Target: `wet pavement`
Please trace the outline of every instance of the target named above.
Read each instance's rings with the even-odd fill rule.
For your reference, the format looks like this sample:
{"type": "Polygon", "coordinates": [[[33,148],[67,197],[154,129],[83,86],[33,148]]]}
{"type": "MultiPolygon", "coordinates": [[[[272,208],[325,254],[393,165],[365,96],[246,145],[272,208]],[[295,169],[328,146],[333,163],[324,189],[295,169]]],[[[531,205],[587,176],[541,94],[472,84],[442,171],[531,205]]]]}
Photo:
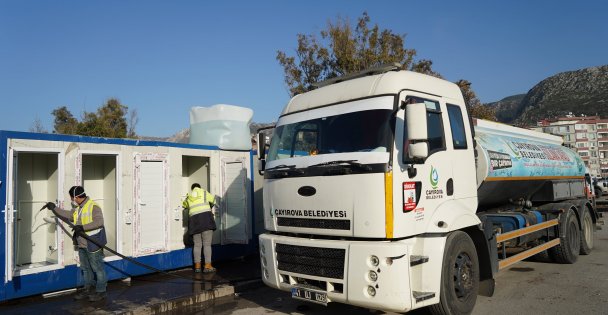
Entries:
{"type": "Polygon", "coordinates": [[[107,298],[99,302],[77,301],[73,300],[74,291],[51,297],[35,296],[4,302],[0,306],[0,314],[142,314],[178,314],[195,312],[205,308],[208,303],[219,297],[232,296],[237,292],[261,286],[259,258],[256,254],[239,259],[214,263],[218,272],[210,274],[196,274],[190,269],[172,271],[168,274],[153,274],[135,277],[128,280],[119,280],[108,282],[107,298]]]}

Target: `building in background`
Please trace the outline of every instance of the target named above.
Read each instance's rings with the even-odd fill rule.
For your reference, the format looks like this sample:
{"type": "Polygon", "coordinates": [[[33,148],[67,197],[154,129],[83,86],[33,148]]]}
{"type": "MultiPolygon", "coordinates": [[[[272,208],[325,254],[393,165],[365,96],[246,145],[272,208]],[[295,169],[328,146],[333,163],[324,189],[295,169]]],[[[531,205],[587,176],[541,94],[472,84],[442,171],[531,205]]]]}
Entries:
{"type": "Polygon", "coordinates": [[[579,116],[567,115],[567,116],[554,119],[545,119],[538,122],[536,126],[530,129],[542,132],[557,135],[563,137],[565,146],[569,147],[577,151],[582,158],[585,164],[589,169],[592,176],[600,177],[608,177],[608,119],[603,119],[598,116],[579,116]]]}

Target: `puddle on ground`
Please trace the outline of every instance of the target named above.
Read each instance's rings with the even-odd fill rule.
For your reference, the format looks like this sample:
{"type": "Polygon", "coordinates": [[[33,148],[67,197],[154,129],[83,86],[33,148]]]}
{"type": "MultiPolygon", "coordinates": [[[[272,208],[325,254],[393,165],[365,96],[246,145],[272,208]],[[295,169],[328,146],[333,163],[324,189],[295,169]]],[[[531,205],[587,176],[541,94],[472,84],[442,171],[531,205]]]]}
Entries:
{"type": "Polygon", "coordinates": [[[526,267],[514,267],[509,269],[510,271],[521,272],[530,272],[535,270],[534,268],[526,267]]]}

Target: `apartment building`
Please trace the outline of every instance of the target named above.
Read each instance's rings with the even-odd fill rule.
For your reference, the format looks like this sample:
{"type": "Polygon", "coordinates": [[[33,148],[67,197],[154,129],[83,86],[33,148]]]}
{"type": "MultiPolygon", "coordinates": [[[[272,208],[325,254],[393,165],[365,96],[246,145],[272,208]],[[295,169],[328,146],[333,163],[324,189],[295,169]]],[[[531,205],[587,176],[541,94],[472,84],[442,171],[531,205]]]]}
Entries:
{"type": "Polygon", "coordinates": [[[589,169],[592,176],[603,177],[608,177],[608,119],[603,119],[598,116],[579,116],[567,115],[567,116],[554,119],[545,119],[538,122],[536,126],[530,129],[560,136],[564,138],[564,145],[577,151],[582,158],[589,169]]]}

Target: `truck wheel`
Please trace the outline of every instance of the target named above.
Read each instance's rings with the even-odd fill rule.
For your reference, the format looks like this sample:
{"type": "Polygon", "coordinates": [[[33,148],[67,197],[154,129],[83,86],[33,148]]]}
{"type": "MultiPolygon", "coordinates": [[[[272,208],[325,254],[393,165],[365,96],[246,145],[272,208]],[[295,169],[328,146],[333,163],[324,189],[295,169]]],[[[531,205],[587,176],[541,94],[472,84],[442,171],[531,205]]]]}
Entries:
{"type": "Polygon", "coordinates": [[[469,235],[461,231],[456,231],[449,234],[446,240],[444,256],[444,262],[442,268],[440,294],[440,303],[429,307],[432,314],[452,315],[463,314],[470,314],[475,306],[479,285],[479,266],[477,254],[475,246],[469,235]]]}
{"type": "Polygon", "coordinates": [[[581,221],[580,254],[585,255],[590,254],[593,248],[594,244],[594,226],[592,218],[589,209],[584,206],[581,217],[581,221]]]}
{"type": "Polygon", "coordinates": [[[561,214],[559,222],[559,229],[560,245],[553,247],[548,250],[550,256],[556,263],[570,264],[575,263],[578,258],[581,243],[580,238],[580,231],[577,219],[573,209],[571,208],[565,213],[561,214]]]}

